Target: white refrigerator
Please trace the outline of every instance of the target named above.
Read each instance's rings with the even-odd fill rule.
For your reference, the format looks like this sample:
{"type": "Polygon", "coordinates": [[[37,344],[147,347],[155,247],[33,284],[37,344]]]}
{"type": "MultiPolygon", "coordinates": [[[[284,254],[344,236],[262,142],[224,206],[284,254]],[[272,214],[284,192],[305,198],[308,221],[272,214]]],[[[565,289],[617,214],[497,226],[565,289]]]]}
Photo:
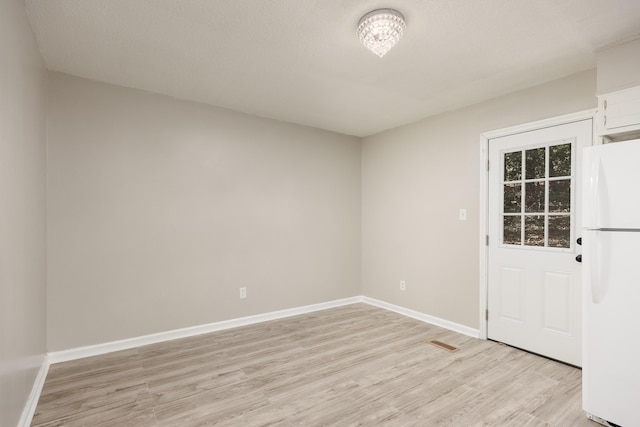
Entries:
{"type": "Polygon", "coordinates": [[[583,243],[583,392],[583,407],[589,418],[605,425],[631,427],[640,426],[640,140],[635,140],[591,147],[584,149],[583,166],[584,170],[583,243]]]}

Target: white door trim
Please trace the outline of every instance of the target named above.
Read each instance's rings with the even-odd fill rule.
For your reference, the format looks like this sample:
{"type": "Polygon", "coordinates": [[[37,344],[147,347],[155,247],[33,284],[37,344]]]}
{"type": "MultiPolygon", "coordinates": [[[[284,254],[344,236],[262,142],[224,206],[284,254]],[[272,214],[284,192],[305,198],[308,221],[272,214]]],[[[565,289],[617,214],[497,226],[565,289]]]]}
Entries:
{"type": "Polygon", "coordinates": [[[488,234],[488,162],[489,140],[500,137],[556,126],[594,118],[597,109],[591,109],[575,113],[550,118],[501,129],[485,132],[480,135],[480,205],[479,214],[480,228],[479,240],[480,272],[479,294],[480,298],[479,305],[480,310],[479,337],[487,340],[487,327],[486,312],[488,305],[488,248],[486,239],[488,234]]]}

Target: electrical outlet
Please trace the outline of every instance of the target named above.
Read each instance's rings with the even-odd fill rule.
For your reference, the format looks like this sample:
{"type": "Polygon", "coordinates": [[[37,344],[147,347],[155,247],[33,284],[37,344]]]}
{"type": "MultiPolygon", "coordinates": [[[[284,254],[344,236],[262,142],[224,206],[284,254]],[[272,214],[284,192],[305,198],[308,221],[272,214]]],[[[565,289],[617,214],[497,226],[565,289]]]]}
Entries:
{"type": "Polygon", "coordinates": [[[406,291],[406,285],[405,281],[400,281],[400,290],[402,291],[406,291]]]}
{"type": "Polygon", "coordinates": [[[239,295],[240,299],[243,299],[247,297],[247,291],[246,287],[243,287],[239,288],[239,295]]]}

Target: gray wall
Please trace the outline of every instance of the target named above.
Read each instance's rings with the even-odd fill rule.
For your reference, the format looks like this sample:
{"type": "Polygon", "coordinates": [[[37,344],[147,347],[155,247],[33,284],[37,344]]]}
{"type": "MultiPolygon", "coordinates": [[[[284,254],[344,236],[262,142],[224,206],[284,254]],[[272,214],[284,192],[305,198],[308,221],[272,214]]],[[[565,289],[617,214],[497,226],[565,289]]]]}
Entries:
{"type": "Polygon", "coordinates": [[[50,73],[48,299],[49,351],[62,350],[362,294],[472,327],[478,328],[479,136],[482,132],[595,107],[596,71],[592,70],[363,139],[354,138],[276,122],[55,73],[50,73]],[[458,208],[468,208],[470,220],[462,222],[457,219],[458,208]],[[237,288],[247,286],[249,298],[240,301],[237,288]],[[407,280],[407,292],[399,292],[398,281],[407,280]]]}
{"type": "Polygon", "coordinates": [[[480,133],[596,107],[595,89],[596,81],[595,69],[466,108],[426,119],[416,123],[365,138],[362,144],[362,294],[474,328],[479,328],[479,183],[480,133]],[[458,221],[458,208],[468,208],[468,221],[458,221]],[[399,280],[406,280],[406,292],[399,291],[399,280]]]}
{"type": "Polygon", "coordinates": [[[48,343],[50,352],[354,296],[360,294],[360,139],[258,118],[134,90],[89,81],[53,72],[49,75],[48,278],[48,343]],[[248,298],[240,301],[237,289],[247,286],[248,298]]]}
{"type": "Polygon", "coordinates": [[[27,20],[23,2],[19,0],[0,1],[0,426],[12,427],[17,424],[46,351],[45,227],[46,151],[45,138],[46,74],[27,20]]]}

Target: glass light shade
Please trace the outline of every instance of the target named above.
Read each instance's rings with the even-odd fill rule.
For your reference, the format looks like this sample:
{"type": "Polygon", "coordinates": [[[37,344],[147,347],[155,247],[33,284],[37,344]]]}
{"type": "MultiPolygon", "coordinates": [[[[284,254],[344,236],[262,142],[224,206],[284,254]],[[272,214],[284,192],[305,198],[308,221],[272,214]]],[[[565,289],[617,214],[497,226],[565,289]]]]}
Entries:
{"type": "Polygon", "coordinates": [[[398,11],[391,9],[379,9],[368,13],[361,18],[357,28],[357,35],[362,44],[368,49],[380,57],[383,57],[390,49],[396,45],[402,36],[406,26],[403,15],[398,11]]]}

